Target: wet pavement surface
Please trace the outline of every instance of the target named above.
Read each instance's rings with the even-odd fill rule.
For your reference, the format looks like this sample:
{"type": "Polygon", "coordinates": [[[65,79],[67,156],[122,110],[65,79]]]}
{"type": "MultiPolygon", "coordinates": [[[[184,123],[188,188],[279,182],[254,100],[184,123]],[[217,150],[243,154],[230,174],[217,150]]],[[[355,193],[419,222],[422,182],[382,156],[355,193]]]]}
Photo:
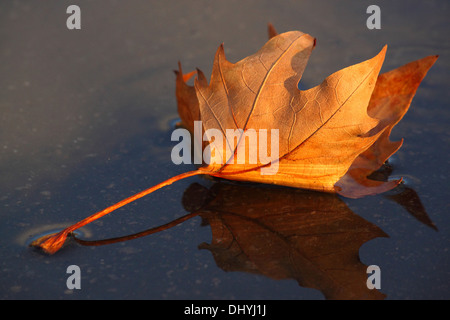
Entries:
{"type": "Polygon", "coordinates": [[[369,30],[366,26],[368,2],[364,1],[163,1],[76,1],[81,9],[81,30],[68,30],[66,26],[68,1],[3,1],[0,5],[0,261],[0,299],[314,299],[337,298],[450,299],[449,225],[449,100],[450,48],[448,37],[450,6],[444,1],[376,1],[381,9],[381,30],[369,30]],[[255,52],[267,41],[267,22],[272,22],[279,32],[299,30],[317,37],[317,45],[311,56],[301,83],[305,89],[315,86],[331,73],[374,56],[387,43],[388,49],[382,72],[430,55],[441,55],[420,86],[409,111],[392,133],[392,140],[405,139],[403,146],[390,161],[391,177],[404,177],[404,185],[389,193],[355,200],[285,188],[273,188],[194,177],[180,181],[121,209],[79,230],[78,237],[85,240],[98,240],[124,236],[150,229],[191,213],[189,219],[170,229],[135,239],[106,245],[89,246],[72,241],[56,255],[48,256],[28,247],[32,240],[46,233],[58,230],[137,192],[194,167],[171,163],[171,134],[178,119],[173,71],[180,60],[186,72],[197,67],[210,76],[215,49],[223,42],[228,60],[235,62],[255,52]],[[370,291],[362,285],[369,265],[379,266],[381,273],[381,292],[370,291]],[[69,265],[78,265],[81,271],[81,290],[69,290],[66,285],[69,265]]]}

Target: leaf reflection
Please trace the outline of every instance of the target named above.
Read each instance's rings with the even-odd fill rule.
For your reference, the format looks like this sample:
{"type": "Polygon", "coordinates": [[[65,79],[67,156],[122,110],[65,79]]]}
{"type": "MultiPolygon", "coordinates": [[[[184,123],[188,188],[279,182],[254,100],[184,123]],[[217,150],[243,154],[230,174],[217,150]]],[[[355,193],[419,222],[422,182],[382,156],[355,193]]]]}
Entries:
{"type": "MultiPolygon", "coordinates": [[[[359,259],[359,249],[365,242],[378,237],[388,237],[381,229],[352,212],[338,196],[295,189],[260,187],[219,183],[214,185],[208,192],[212,199],[199,209],[200,215],[211,227],[213,238],[211,244],[203,243],[198,247],[211,251],[218,266],[226,271],[240,271],[261,274],[274,279],[295,279],[301,286],[319,289],[329,299],[384,299],[384,295],[375,289],[371,290],[366,287],[367,267],[359,259]]],[[[185,193],[184,203],[188,205],[189,199],[202,192],[200,185],[192,185],[185,193]]]]}
{"type": "MultiPolygon", "coordinates": [[[[127,236],[96,241],[87,241],[72,237],[80,244],[97,246],[135,239],[168,229],[196,216],[201,216],[203,225],[210,225],[212,232],[212,243],[201,243],[198,248],[210,250],[218,266],[225,271],[238,271],[264,275],[273,279],[295,279],[300,286],[319,289],[327,299],[384,299],[386,295],[375,289],[368,289],[366,285],[367,277],[367,267],[359,260],[359,249],[365,243],[378,237],[388,237],[380,228],[352,212],[346,204],[336,195],[296,189],[265,186],[249,184],[238,184],[218,182],[209,189],[199,184],[192,184],[183,194],[183,206],[190,213],[164,225],[127,236]]],[[[404,187],[400,193],[388,197],[400,204],[418,219],[429,226],[434,227],[414,190],[404,187]]]]}
{"type": "MultiPolygon", "coordinates": [[[[419,196],[416,191],[408,186],[404,183],[401,183],[400,185],[389,193],[384,194],[383,196],[395,202],[403,207],[407,211],[416,219],[422,223],[435,230],[435,231],[439,231],[434,223],[429,217],[424,206],[421,201],[419,196]]],[[[379,170],[375,171],[368,176],[369,179],[379,181],[388,181],[393,169],[389,162],[386,162],[379,170]]]]}

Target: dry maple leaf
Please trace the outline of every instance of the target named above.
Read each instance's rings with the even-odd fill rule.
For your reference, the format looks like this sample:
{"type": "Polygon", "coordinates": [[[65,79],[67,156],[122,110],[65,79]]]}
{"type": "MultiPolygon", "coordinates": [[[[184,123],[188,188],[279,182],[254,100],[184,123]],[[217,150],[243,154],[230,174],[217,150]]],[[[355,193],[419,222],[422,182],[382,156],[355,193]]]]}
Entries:
{"type": "MultiPolygon", "coordinates": [[[[280,133],[278,171],[275,175],[263,175],[260,170],[268,165],[260,162],[252,165],[231,163],[227,155],[235,155],[239,147],[227,140],[210,142],[218,145],[213,149],[224,149],[218,156],[224,159],[201,169],[214,176],[228,179],[266,183],[338,193],[347,197],[357,198],[367,195],[380,193],[394,188],[401,180],[383,182],[366,179],[370,174],[380,168],[389,157],[400,148],[402,142],[389,142],[390,131],[405,114],[421,81],[438,56],[427,57],[378,76],[385,56],[386,46],[374,58],[341,70],[329,76],[319,86],[303,91],[297,88],[310,54],[315,45],[315,39],[305,33],[294,31],[278,35],[271,25],[269,31],[270,40],[255,54],[234,64],[227,61],[224,54],[223,45],[219,47],[215,56],[211,80],[209,86],[202,72],[198,70],[194,87],[185,83],[194,73],[183,75],[181,68],[177,74],[177,95],[180,118],[187,128],[192,131],[193,121],[202,120],[203,130],[218,128],[225,134],[226,129],[243,129],[243,136],[247,129],[278,129],[280,133]]],[[[244,146],[247,150],[252,149],[249,143],[244,146]]]]}
{"type": "MultiPolygon", "coordinates": [[[[183,75],[180,63],[176,81],[176,92],[179,114],[185,127],[194,132],[194,121],[201,120],[209,145],[202,141],[202,146],[215,150],[207,160],[209,164],[174,177],[115,204],[55,234],[40,238],[32,244],[51,254],[60,249],[71,232],[117,209],[158,189],[181,179],[196,175],[207,175],[228,179],[281,185],[337,193],[349,197],[360,197],[387,191],[399,184],[400,180],[384,182],[368,180],[367,176],[381,166],[388,157],[400,147],[401,142],[389,142],[389,135],[393,127],[406,112],[418,86],[438,56],[428,57],[382,75],[378,75],[385,57],[386,46],[373,58],[341,70],[329,76],[319,86],[303,91],[297,88],[310,54],[316,44],[315,38],[296,30],[278,35],[273,27],[269,26],[269,41],[256,53],[234,64],[226,60],[222,44],[215,56],[210,84],[201,70],[183,75]],[[258,134],[258,140],[262,139],[260,131],[274,129],[279,131],[278,157],[269,161],[258,159],[256,163],[246,162],[241,164],[233,162],[238,151],[256,150],[251,141],[247,144],[246,133],[254,129],[258,134]],[[226,130],[242,130],[236,141],[215,139],[207,134],[212,130],[217,130],[226,136],[226,130]],[[276,174],[266,175],[261,172],[275,163],[277,168],[276,174]],[[189,86],[186,82],[195,75],[195,86],[189,86]]],[[[273,143],[266,135],[267,149],[271,150],[273,143]]]]}

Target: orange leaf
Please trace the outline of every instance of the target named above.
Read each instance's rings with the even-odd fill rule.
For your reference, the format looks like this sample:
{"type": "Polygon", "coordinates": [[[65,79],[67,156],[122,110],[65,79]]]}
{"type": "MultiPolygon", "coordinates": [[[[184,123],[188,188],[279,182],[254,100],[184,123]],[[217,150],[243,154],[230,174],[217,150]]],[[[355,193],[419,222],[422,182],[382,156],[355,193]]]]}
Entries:
{"type": "Polygon", "coordinates": [[[391,189],[397,185],[400,181],[391,181],[385,182],[375,181],[367,178],[371,173],[379,169],[392,154],[393,154],[401,147],[403,140],[396,142],[390,142],[389,137],[392,129],[403,117],[408,110],[411,102],[420,83],[425,76],[427,72],[436,61],[439,56],[431,56],[412,62],[394,70],[382,74],[378,77],[377,82],[368,107],[369,116],[379,119],[380,125],[386,127],[383,132],[371,147],[356,158],[346,174],[336,185],[339,189],[339,194],[349,197],[355,198],[367,195],[380,193],[391,189]]]}
{"type": "MultiPolygon", "coordinates": [[[[208,162],[215,162],[201,168],[210,175],[227,179],[275,184],[338,193],[348,197],[357,197],[388,191],[401,181],[380,182],[366,179],[368,175],[379,168],[400,146],[402,142],[389,142],[389,134],[407,110],[419,84],[437,57],[428,57],[382,75],[378,76],[385,56],[386,46],[373,58],[341,70],[327,77],[320,85],[305,91],[298,90],[298,85],[310,54],[315,45],[315,39],[308,35],[297,31],[289,32],[278,35],[273,27],[269,25],[269,41],[256,53],[234,64],[226,60],[222,44],[215,55],[211,80],[209,85],[200,70],[194,87],[198,100],[192,104],[193,109],[200,108],[199,118],[206,133],[211,129],[218,129],[223,135],[223,140],[211,139],[210,149],[217,151],[208,162]],[[250,165],[248,157],[245,163],[239,165],[235,160],[240,147],[247,152],[258,149],[255,141],[245,142],[246,133],[250,130],[279,129],[279,156],[276,161],[278,170],[274,175],[265,175],[260,171],[269,164],[259,161],[250,165]],[[241,129],[242,133],[237,136],[237,143],[226,137],[227,129],[241,129]]],[[[189,120],[180,113],[181,120],[190,127],[189,120]]],[[[188,104],[180,109],[190,108],[188,104]]]]}
{"type": "Polygon", "coordinates": [[[272,25],[268,26],[269,41],[256,53],[234,64],[225,59],[223,44],[216,51],[210,84],[200,70],[184,74],[179,63],[176,80],[176,95],[179,114],[184,126],[194,133],[194,121],[201,121],[207,142],[203,141],[202,146],[206,151],[206,164],[196,170],[180,174],[119,202],[55,234],[38,239],[32,245],[38,247],[51,254],[59,250],[71,232],[127,204],[179,180],[196,175],[208,175],[233,180],[250,181],[323,191],[355,198],[386,191],[395,187],[401,181],[377,182],[366,178],[401,146],[401,142],[389,142],[390,132],[406,112],[418,86],[428,70],[436,60],[437,56],[428,57],[382,75],[378,76],[385,56],[386,46],[373,58],[341,70],[329,76],[319,86],[303,91],[297,88],[316,40],[307,34],[297,31],[278,34],[272,25]],[[186,82],[195,75],[194,86],[189,86],[186,82]],[[229,129],[236,135],[227,136],[229,129]],[[239,162],[239,157],[242,153],[244,161],[239,162]],[[260,150],[266,141],[266,150],[260,150]]]}

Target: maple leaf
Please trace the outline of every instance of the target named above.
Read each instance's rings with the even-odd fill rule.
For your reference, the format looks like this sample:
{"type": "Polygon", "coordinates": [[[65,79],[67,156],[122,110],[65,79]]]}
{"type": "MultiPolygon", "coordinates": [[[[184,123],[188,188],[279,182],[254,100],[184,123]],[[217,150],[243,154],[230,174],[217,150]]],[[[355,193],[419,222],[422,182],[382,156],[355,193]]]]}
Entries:
{"type": "Polygon", "coordinates": [[[387,159],[400,148],[402,141],[394,142],[389,141],[390,132],[406,112],[421,81],[438,56],[430,56],[386,73],[379,75],[386,51],[386,46],[373,58],[338,71],[325,79],[319,86],[303,91],[297,88],[310,54],[316,42],[313,37],[298,31],[277,34],[274,27],[269,25],[269,41],[256,53],[234,64],[226,60],[222,44],[216,52],[210,84],[199,69],[193,87],[186,83],[195,73],[183,75],[181,67],[177,73],[177,98],[180,117],[187,128],[192,131],[193,121],[202,121],[204,133],[211,129],[219,129],[224,135],[223,141],[212,139],[210,149],[219,150],[210,161],[210,165],[199,168],[213,176],[234,180],[260,182],[337,193],[354,199],[387,191],[400,184],[401,179],[390,181],[377,181],[366,178],[373,172],[380,168],[387,159]],[[248,143],[241,143],[248,129],[278,129],[280,133],[279,144],[278,172],[273,175],[265,175],[260,171],[268,165],[262,162],[238,164],[230,161],[241,146],[247,153],[257,148],[248,143]],[[225,136],[228,129],[242,129],[237,145],[225,136]]]}
{"type": "Polygon", "coordinates": [[[71,232],[129,203],[182,179],[196,175],[206,175],[228,179],[281,185],[323,191],[355,198],[390,190],[402,181],[374,181],[367,178],[371,173],[379,168],[389,156],[399,148],[402,142],[389,142],[390,132],[406,112],[419,84],[437,58],[433,55],[382,75],[378,76],[385,56],[386,46],[373,58],[338,71],[325,79],[319,86],[303,91],[298,89],[298,84],[317,40],[309,35],[298,31],[279,34],[269,25],[269,41],[256,53],[234,64],[225,58],[223,45],[219,46],[215,56],[210,83],[199,69],[184,75],[180,63],[176,79],[176,95],[179,114],[184,126],[193,132],[197,120],[202,122],[201,135],[205,134],[208,142],[201,141],[202,148],[213,150],[207,163],[196,170],[180,174],[106,208],[55,234],[45,236],[33,242],[32,246],[38,247],[51,254],[59,250],[71,232]],[[272,129],[278,130],[279,139],[274,142],[266,136],[267,151],[276,143],[277,157],[258,158],[256,162],[236,163],[235,155],[243,151],[247,154],[259,148],[246,135],[249,131],[258,133],[257,140],[262,141],[264,136],[260,133],[272,129]],[[276,165],[276,174],[263,174],[271,165],[276,165]],[[233,130],[239,134],[230,140],[226,134],[227,130],[233,130]],[[209,135],[212,129],[222,134],[222,139],[209,135]],[[195,75],[194,86],[187,85],[187,81],[195,75]]]}

